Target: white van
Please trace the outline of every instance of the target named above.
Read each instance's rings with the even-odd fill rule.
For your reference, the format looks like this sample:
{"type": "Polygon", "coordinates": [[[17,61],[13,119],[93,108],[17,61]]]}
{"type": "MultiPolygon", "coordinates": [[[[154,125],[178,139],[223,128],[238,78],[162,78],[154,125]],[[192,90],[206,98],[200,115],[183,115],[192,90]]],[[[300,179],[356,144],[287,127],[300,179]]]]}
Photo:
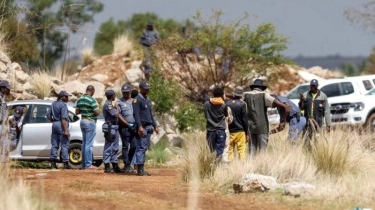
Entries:
{"type": "MultiPolygon", "coordinates": [[[[370,91],[375,85],[375,75],[368,75],[364,76],[349,77],[338,79],[331,79],[319,81],[319,89],[327,95],[329,104],[341,104],[343,103],[348,104],[353,107],[358,107],[359,110],[363,104],[360,97],[364,95],[370,91]]],[[[310,89],[310,83],[309,82],[300,85],[294,88],[285,95],[289,99],[298,106],[299,99],[300,97],[300,93],[304,93],[310,89]]],[[[277,124],[279,120],[278,115],[276,116],[274,111],[270,111],[271,115],[269,115],[270,123],[273,124],[277,124]]],[[[335,114],[337,110],[331,108],[331,114],[335,114]]],[[[332,121],[333,124],[337,122],[334,118],[332,121]]]]}

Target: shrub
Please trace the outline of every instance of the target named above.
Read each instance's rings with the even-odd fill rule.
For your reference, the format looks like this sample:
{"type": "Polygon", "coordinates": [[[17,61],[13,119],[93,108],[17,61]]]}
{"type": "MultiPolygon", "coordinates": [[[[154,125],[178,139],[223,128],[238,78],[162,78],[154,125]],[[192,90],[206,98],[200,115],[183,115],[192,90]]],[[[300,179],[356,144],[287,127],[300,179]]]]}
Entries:
{"type": "Polygon", "coordinates": [[[178,128],[180,132],[191,132],[195,130],[203,130],[205,125],[206,120],[205,119],[204,114],[198,110],[197,105],[191,102],[180,103],[182,104],[180,106],[174,114],[174,116],[177,122],[177,128],[178,128]]]}
{"type": "Polygon", "coordinates": [[[84,66],[86,66],[94,62],[97,58],[97,57],[94,52],[92,48],[84,48],[81,52],[81,58],[84,64],[84,66]]]}
{"type": "Polygon", "coordinates": [[[113,44],[114,48],[113,50],[113,54],[117,54],[130,57],[134,46],[128,34],[122,34],[120,35],[114,39],[113,44]]]}
{"type": "Polygon", "coordinates": [[[162,137],[155,145],[151,145],[150,149],[148,150],[146,154],[146,158],[147,160],[151,160],[156,164],[162,164],[166,162],[170,159],[171,155],[171,154],[166,152],[166,149],[169,147],[169,143],[167,138],[166,137],[162,137]]]}
{"type": "Polygon", "coordinates": [[[31,80],[29,81],[32,86],[33,86],[32,90],[36,96],[40,99],[42,99],[49,96],[51,92],[51,85],[50,78],[48,74],[39,70],[33,74],[31,80]]]}

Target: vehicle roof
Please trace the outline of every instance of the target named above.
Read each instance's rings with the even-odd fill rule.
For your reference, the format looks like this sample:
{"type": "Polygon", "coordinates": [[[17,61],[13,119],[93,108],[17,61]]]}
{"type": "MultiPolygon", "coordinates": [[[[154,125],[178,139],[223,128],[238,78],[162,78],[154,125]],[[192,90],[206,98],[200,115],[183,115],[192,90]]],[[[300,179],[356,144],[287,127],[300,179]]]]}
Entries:
{"type": "MultiPolygon", "coordinates": [[[[350,81],[350,79],[348,78],[332,78],[334,79],[330,79],[319,81],[318,79],[319,85],[319,86],[333,83],[340,82],[350,81]]],[[[307,83],[304,83],[300,85],[297,86],[307,85],[310,85],[310,82],[305,82],[307,83]]]]}
{"type": "MultiPolygon", "coordinates": [[[[45,100],[39,99],[41,100],[19,100],[7,102],[7,105],[11,105],[14,106],[12,105],[23,104],[48,104],[48,105],[52,104],[55,100],[45,100]]],[[[67,102],[67,105],[70,107],[74,108],[75,104],[71,102],[67,102]]]]}

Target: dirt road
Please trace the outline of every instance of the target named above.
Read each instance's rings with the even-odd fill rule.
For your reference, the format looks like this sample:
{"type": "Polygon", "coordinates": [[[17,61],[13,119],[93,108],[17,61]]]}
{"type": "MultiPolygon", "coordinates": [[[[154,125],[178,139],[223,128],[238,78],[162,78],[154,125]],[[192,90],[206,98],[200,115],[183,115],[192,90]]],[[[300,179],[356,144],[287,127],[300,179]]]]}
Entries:
{"type": "MultiPolygon", "coordinates": [[[[12,171],[12,176],[26,179],[27,182],[48,201],[52,201],[56,203],[60,209],[75,209],[84,210],[98,209],[102,210],[107,209],[187,209],[188,203],[188,186],[180,181],[176,170],[172,169],[151,169],[152,176],[148,177],[141,177],[134,175],[110,174],[104,174],[102,170],[95,171],[81,170],[65,170],[58,171],[40,170],[16,169],[12,171]],[[36,174],[43,175],[43,173],[47,173],[46,177],[37,177],[36,174]]],[[[248,194],[226,194],[209,192],[204,189],[200,189],[198,200],[197,209],[291,209],[291,206],[271,196],[248,194]]]]}

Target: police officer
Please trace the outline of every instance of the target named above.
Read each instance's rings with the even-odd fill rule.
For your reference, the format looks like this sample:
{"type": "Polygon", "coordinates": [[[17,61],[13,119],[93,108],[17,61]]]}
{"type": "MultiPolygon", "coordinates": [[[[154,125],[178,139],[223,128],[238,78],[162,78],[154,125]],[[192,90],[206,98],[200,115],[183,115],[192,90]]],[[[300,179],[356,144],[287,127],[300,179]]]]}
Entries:
{"type": "Polygon", "coordinates": [[[144,52],[144,60],[141,66],[143,71],[145,75],[146,80],[148,80],[150,74],[153,70],[152,51],[151,47],[157,43],[159,41],[160,37],[158,31],[155,29],[152,21],[149,21],[147,25],[146,29],[144,29],[142,35],[140,39],[140,43],[142,44],[144,52]]]}
{"type": "Polygon", "coordinates": [[[10,94],[10,91],[11,87],[8,81],[6,80],[2,80],[0,83],[0,125],[1,125],[0,129],[1,133],[0,140],[0,150],[1,158],[2,162],[6,162],[7,156],[6,158],[7,153],[7,149],[6,145],[5,145],[8,140],[6,133],[5,135],[6,129],[2,129],[4,126],[4,124],[3,124],[7,118],[8,114],[8,109],[6,103],[6,99],[5,101],[6,96],[10,94]]]}
{"type": "Polygon", "coordinates": [[[141,92],[137,96],[133,101],[133,109],[135,121],[139,131],[138,130],[139,135],[137,135],[138,141],[138,145],[135,156],[136,156],[137,171],[137,175],[142,176],[148,176],[151,175],[144,170],[145,154],[149,146],[150,142],[150,138],[154,130],[158,134],[159,132],[154,119],[152,112],[152,105],[150,100],[147,96],[149,93],[150,87],[148,82],[142,81],[139,86],[141,92]]]}
{"type": "Polygon", "coordinates": [[[285,104],[289,104],[291,108],[289,112],[284,109],[286,108],[281,107],[277,107],[278,112],[280,116],[280,123],[278,127],[270,131],[270,135],[271,134],[277,133],[281,131],[285,128],[285,123],[289,123],[289,131],[288,138],[292,143],[296,143],[296,142],[299,138],[301,132],[302,132],[306,125],[306,119],[305,117],[301,115],[301,112],[299,108],[291,101],[287,98],[283,96],[270,95],[280,102],[285,104]]]}
{"type": "MultiPolygon", "coordinates": [[[[105,134],[105,142],[103,154],[103,161],[105,165],[105,173],[109,173],[113,172],[118,173],[123,173],[124,171],[119,168],[117,155],[119,148],[119,136],[118,132],[119,126],[119,112],[117,109],[117,105],[113,104],[115,100],[115,92],[112,90],[107,90],[105,93],[107,100],[103,107],[103,113],[105,121],[103,128],[107,125],[108,133],[109,134],[105,134]],[[111,170],[110,163],[113,165],[111,170]]],[[[122,123],[127,123],[123,121],[122,123]]]]}
{"type": "Polygon", "coordinates": [[[130,97],[131,92],[131,88],[130,84],[124,84],[121,89],[122,97],[118,101],[118,109],[122,118],[125,120],[125,123],[119,123],[119,130],[122,142],[122,153],[124,165],[124,169],[126,173],[130,173],[134,171],[131,167],[131,162],[135,153],[137,141],[135,137],[136,131],[135,121],[133,113],[133,108],[132,103],[133,99],[130,97]],[[130,151],[129,148],[129,143],[130,145],[130,151]]]}
{"type": "Polygon", "coordinates": [[[58,154],[59,147],[61,143],[61,153],[62,161],[64,165],[64,169],[70,169],[68,152],[69,148],[69,139],[70,135],[68,125],[69,120],[68,115],[68,109],[66,103],[70,95],[65,91],[61,91],[58,95],[57,101],[53,102],[46,116],[52,123],[51,147],[50,156],[51,165],[51,169],[57,169],[57,165],[56,165],[58,154]]]}

